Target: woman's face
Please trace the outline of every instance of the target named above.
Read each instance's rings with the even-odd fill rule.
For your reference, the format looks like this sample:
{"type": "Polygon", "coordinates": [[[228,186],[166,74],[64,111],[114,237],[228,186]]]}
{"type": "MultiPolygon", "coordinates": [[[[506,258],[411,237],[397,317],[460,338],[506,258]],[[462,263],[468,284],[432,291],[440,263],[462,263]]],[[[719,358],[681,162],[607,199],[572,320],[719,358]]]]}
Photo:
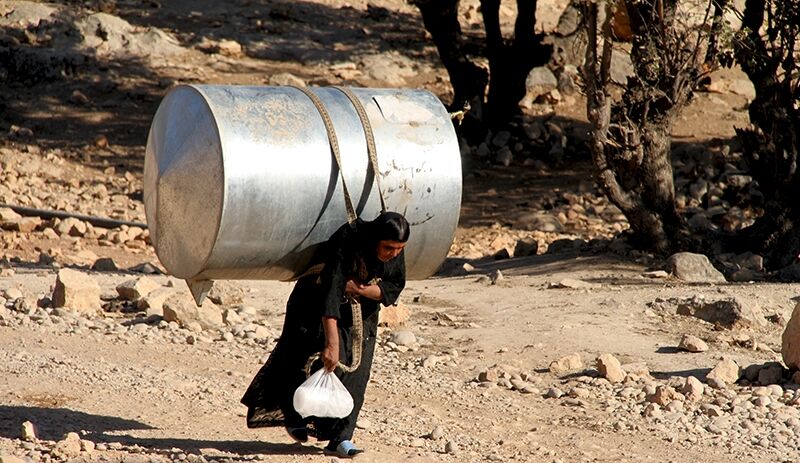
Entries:
{"type": "Polygon", "coordinates": [[[397,257],[404,248],[407,243],[389,240],[379,240],[377,248],[377,256],[379,260],[383,262],[387,262],[397,257]]]}

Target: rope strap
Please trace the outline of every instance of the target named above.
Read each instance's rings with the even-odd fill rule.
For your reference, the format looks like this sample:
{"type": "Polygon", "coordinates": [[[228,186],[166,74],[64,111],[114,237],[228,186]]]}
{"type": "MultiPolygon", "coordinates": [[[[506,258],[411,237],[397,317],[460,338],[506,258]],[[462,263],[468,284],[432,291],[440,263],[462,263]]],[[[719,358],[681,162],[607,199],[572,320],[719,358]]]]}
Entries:
{"type": "Polygon", "coordinates": [[[337,164],[340,174],[348,219],[348,223],[353,223],[358,218],[352,203],[351,197],[347,188],[343,171],[339,145],[331,117],[324,105],[317,95],[313,93],[310,89],[303,87],[293,87],[306,95],[311,100],[321,116],[325,126],[330,145],[331,152],[337,164]]]}
{"type": "Polygon", "coordinates": [[[365,109],[362,103],[351,89],[343,87],[333,87],[346,95],[351,102],[358,115],[365,134],[370,164],[372,170],[379,196],[381,207],[381,213],[387,210],[380,183],[380,173],[377,155],[377,151],[373,131],[365,109]]]}

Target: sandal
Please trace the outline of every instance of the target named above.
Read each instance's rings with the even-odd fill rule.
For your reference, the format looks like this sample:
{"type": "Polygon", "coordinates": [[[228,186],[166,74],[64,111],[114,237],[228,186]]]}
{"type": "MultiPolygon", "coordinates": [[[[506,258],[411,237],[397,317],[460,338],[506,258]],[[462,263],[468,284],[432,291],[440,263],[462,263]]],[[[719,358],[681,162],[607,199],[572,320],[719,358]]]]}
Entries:
{"type": "Polygon", "coordinates": [[[349,440],[337,441],[331,440],[324,450],[328,453],[332,453],[342,458],[352,458],[361,453],[363,453],[363,450],[359,449],[349,440]]]}
{"type": "Polygon", "coordinates": [[[305,426],[301,427],[294,427],[286,426],[285,428],[290,437],[294,440],[299,443],[304,443],[308,441],[308,430],[305,426]]]}

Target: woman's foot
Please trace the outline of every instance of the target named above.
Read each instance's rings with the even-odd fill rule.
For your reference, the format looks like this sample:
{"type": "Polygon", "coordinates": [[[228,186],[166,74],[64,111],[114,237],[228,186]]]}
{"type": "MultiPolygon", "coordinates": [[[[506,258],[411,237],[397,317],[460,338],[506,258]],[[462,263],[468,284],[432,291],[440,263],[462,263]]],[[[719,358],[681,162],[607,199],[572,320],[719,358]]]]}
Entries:
{"type": "Polygon", "coordinates": [[[363,450],[357,448],[351,441],[347,440],[339,441],[331,440],[325,448],[326,452],[333,453],[342,458],[351,458],[363,452],[363,450]]]}
{"type": "Polygon", "coordinates": [[[294,427],[286,426],[285,428],[287,432],[296,442],[300,443],[304,443],[308,441],[308,430],[305,426],[301,427],[294,427]]]}

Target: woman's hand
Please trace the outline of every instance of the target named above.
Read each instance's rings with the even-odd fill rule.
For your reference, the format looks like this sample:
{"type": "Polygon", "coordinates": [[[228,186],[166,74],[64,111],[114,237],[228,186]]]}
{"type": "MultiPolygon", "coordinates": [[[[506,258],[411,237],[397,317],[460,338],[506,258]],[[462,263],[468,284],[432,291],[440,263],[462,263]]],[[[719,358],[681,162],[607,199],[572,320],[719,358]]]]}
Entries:
{"type": "Polygon", "coordinates": [[[338,319],[331,317],[322,317],[322,323],[326,341],[325,346],[321,354],[321,358],[323,362],[326,371],[331,372],[335,369],[339,362],[339,338],[337,326],[338,324],[338,319]]]}
{"type": "Polygon", "coordinates": [[[338,344],[336,345],[327,345],[321,354],[321,358],[326,372],[331,372],[335,369],[339,362],[339,348],[338,344]]]}
{"type": "Polygon", "coordinates": [[[380,286],[376,284],[372,285],[366,285],[358,283],[354,280],[348,280],[345,287],[345,295],[352,296],[365,297],[369,299],[380,301],[382,297],[382,292],[380,286]]]}

